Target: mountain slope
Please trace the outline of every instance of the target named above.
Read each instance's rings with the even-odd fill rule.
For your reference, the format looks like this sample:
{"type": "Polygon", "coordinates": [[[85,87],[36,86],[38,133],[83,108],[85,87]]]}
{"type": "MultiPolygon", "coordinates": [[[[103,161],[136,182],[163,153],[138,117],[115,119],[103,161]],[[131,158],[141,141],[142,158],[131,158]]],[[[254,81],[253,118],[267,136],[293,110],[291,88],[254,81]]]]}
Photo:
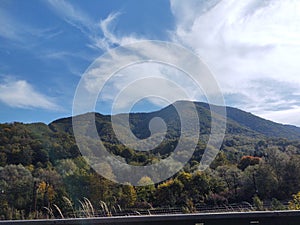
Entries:
{"type": "MultiPolygon", "coordinates": [[[[233,107],[226,107],[227,115],[227,126],[226,133],[231,135],[236,134],[251,136],[259,136],[261,135],[272,138],[285,138],[291,140],[300,140],[300,128],[295,126],[279,124],[259,117],[252,114],[233,107]]],[[[140,138],[145,138],[149,136],[150,132],[148,126],[150,120],[155,117],[159,117],[163,119],[167,125],[169,132],[173,133],[173,135],[178,134],[180,127],[180,122],[178,114],[174,106],[170,105],[158,111],[147,113],[133,113],[129,115],[131,128],[135,135],[140,138]]],[[[209,134],[211,117],[208,103],[194,102],[199,116],[200,129],[202,134],[209,134]]],[[[64,118],[52,122],[48,125],[52,130],[56,131],[58,130],[72,133],[72,122],[71,118],[64,118]]],[[[98,131],[103,129],[104,125],[107,129],[111,128],[110,121],[110,116],[106,116],[96,113],[95,116],[98,131]]],[[[187,105],[184,113],[188,116],[190,113],[191,108],[187,105]]],[[[183,105],[189,103],[186,101],[177,102],[183,105]]],[[[105,133],[101,132],[104,136],[105,133]]]]}
{"type": "Polygon", "coordinates": [[[247,127],[255,131],[270,137],[280,137],[290,139],[300,139],[300,128],[295,126],[289,125],[285,125],[273,122],[269,120],[264,119],[254,115],[235,108],[229,107],[227,107],[227,111],[228,117],[229,118],[237,122],[241,125],[245,127],[247,127]]]}

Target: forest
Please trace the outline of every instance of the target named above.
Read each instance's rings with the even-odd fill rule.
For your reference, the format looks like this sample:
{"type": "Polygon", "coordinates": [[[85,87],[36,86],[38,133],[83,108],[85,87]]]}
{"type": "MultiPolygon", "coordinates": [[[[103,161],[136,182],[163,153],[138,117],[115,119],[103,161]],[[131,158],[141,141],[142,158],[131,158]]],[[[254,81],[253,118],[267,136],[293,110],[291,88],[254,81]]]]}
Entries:
{"type": "MultiPolygon", "coordinates": [[[[121,212],[131,212],[141,210],[178,208],[183,212],[196,212],[199,208],[223,206],[235,204],[250,204],[254,210],[265,210],[300,209],[300,149],[299,128],[274,123],[234,108],[228,108],[228,115],[226,135],[219,153],[208,169],[199,172],[198,167],[201,155],[206,147],[206,140],[199,138],[197,147],[194,154],[185,167],[172,177],[162,182],[154,184],[150,177],[144,176],[138,181],[141,186],[134,186],[129,183],[124,185],[115,183],[97,174],[81,154],[77,146],[72,129],[72,118],[67,118],[56,120],[48,125],[41,123],[24,124],[20,122],[0,124],[0,219],[25,219],[48,218],[87,217],[99,215],[106,216],[111,216],[121,212]]],[[[170,154],[176,145],[178,137],[176,118],[172,108],[167,108],[154,113],[137,113],[130,116],[133,133],[138,137],[145,138],[150,134],[146,125],[152,117],[159,116],[167,121],[168,132],[162,143],[155,149],[149,152],[137,151],[125,146],[117,140],[113,133],[109,116],[95,114],[97,128],[99,136],[109,151],[133,165],[148,165],[170,154]]],[[[209,133],[209,126],[210,116],[207,106],[199,103],[197,108],[201,117],[200,122],[203,137],[209,133]]],[[[110,176],[115,177],[114,171],[109,164],[101,163],[101,169],[110,176]]]]}

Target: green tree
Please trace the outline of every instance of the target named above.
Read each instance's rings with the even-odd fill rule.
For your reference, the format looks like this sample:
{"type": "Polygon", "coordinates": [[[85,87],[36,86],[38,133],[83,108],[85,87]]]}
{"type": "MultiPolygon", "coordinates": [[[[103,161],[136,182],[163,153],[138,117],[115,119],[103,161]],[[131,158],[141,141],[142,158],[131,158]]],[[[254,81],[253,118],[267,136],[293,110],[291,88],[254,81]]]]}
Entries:
{"type": "Polygon", "coordinates": [[[209,193],[210,189],[210,182],[209,178],[206,173],[205,173],[201,171],[197,171],[193,174],[192,179],[190,184],[192,191],[192,197],[195,203],[204,203],[204,202],[206,198],[209,193]]]}
{"type": "Polygon", "coordinates": [[[281,203],[278,199],[274,198],[272,198],[271,205],[271,210],[286,210],[287,208],[286,206],[281,203]]]}
{"type": "Polygon", "coordinates": [[[177,179],[171,179],[167,181],[166,181],[159,185],[157,189],[156,190],[156,195],[155,193],[156,199],[156,204],[160,206],[165,206],[174,207],[176,204],[181,195],[181,193],[183,189],[183,184],[177,179]]]}
{"type": "Polygon", "coordinates": [[[238,200],[238,196],[241,183],[240,181],[242,172],[235,166],[219,166],[217,169],[219,175],[223,180],[226,184],[227,188],[227,191],[229,195],[228,197],[235,200],[236,201],[238,200]]]}
{"type": "Polygon", "coordinates": [[[138,185],[140,185],[136,187],[138,199],[138,201],[144,202],[148,202],[149,203],[153,201],[153,195],[155,191],[155,188],[154,183],[150,177],[146,176],[144,176],[138,181],[138,185]]]}
{"type": "Polygon", "coordinates": [[[100,201],[102,201],[106,203],[109,207],[113,207],[117,202],[118,187],[115,185],[109,180],[103,177],[96,173],[90,173],[86,176],[88,176],[88,182],[86,186],[88,192],[81,194],[85,194],[91,201],[94,205],[98,205],[100,201]]]}
{"type": "Polygon", "coordinates": [[[4,167],[0,167],[0,179],[2,182],[1,192],[5,193],[5,199],[10,207],[22,210],[25,209],[29,209],[32,202],[33,179],[33,178],[29,170],[26,169],[23,165],[19,164],[20,165],[8,165],[4,167]]]}
{"type": "Polygon", "coordinates": [[[278,181],[275,172],[272,167],[267,164],[263,163],[261,163],[257,168],[256,172],[254,172],[254,178],[256,183],[257,189],[257,194],[263,199],[271,199],[275,196],[278,189],[278,181]]]}
{"type": "Polygon", "coordinates": [[[256,194],[253,198],[253,205],[254,205],[256,210],[260,211],[264,210],[263,202],[256,194]]]}
{"type": "Polygon", "coordinates": [[[220,166],[223,166],[228,164],[229,163],[227,159],[226,154],[222,151],[220,151],[217,155],[216,157],[210,165],[210,168],[215,169],[220,166]]]}
{"type": "Polygon", "coordinates": [[[297,193],[298,190],[300,190],[300,179],[299,181],[300,173],[300,157],[298,156],[292,156],[287,163],[285,163],[280,174],[281,174],[280,179],[279,187],[280,193],[279,197],[283,198],[287,198],[293,194],[291,193],[297,193]]]}

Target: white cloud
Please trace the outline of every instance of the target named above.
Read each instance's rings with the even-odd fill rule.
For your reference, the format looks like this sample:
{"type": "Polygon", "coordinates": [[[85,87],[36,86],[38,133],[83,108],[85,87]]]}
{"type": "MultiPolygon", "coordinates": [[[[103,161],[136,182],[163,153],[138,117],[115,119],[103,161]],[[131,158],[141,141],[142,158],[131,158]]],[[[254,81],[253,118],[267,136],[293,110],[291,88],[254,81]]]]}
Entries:
{"type": "Polygon", "coordinates": [[[38,38],[47,39],[48,39],[52,38],[61,33],[61,31],[60,31],[55,28],[42,28],[34,27],[30,25],[23,21],[18,20],[12,15],[5,10],[0,8],[0,37],[2,37],[11,41],[15,44],[20,43],[23,45],[18,45],[18,47],[27,48],[25,47],[29,45],[29,49],[33,46],[37,44],[36,41],[37,43],[38,38]],[[26,46],[24,46],[24,43],[26,43],[26,46]]]}
{"type": "Polygon", "coordinates": [[[101,90],[100,100],[106,101],[111,103],[119,97],[118,101],[113,104],[118,113],[121,112],[127,112],[131,110],[133,99],[136,103],[139,100],[146,99],[154,105],[164,107],[178,100],[188,100],[203,99],[204,93],[199,91],[194,91],[198,89],[195,83],[188,75],[177,69],[168,65],[151,62],[134,64],[124,68],[120,71],[112,76],[110,80],[107,81],[103,81],[98,78],[93,82],[87,82],[96,86],[90,91],[97,91],[98,84],[101,82],[105,82],[105,85],[102,91],[101,90]]]}
{"type": "Polygon", "coordinates": [[[27,20],[22,20],[3,8],[0,7],[0,38],[4,38],[4,41],[0,42],[0,47],[7,50],[7,52],[12,52],[16,48],[29,51],[31,53],[38,55],[38,57],[41,57],[41,50],[43,49],[40,44],[46,40],[51,39],[63,32],[54,27],[39,27],[33,26],[25,21],[27,20]]]}
{"type": "Polygon", "coordinates": [[[291,102],[300,102],[295,90],[287,95],[283,90],[288,91],[291,86],[300,86],[300,78],[299,74],[300,68],[299,60],[300,56],[300,1],[294,0],[278,0],[274,1],[268,0],[242,0],[190,1],[171,0],[171,8],[176,20],[176,28],[171,34],[171,39],[194,50],[208,65],[214,73],[225,95],[227,102],[231,104],[230,96],[234,96],[235,104],[246,110],[266,115],[266,111],[273,115],[271,111],[278,111],[285,103],[286,107],[284,111],[288,117],[289,109],[293,110],[291,102]],[[241,96],[240,103],[236,96],[241,96]]]}
{"type": "Polygon", "coordinates": [[[129,35],[120,37],[116,36],[113,32],[113,24],[120,14],[119,12],[109,14],[106,18],[99,21],[94,21],[83,11],[73,5],[69,2],[61,0],[48,0],[48,1],[55,11],[68,23],[79,30],[90,39],[91,43],[87,46],[103,50],[107,50],[113,47],[125,44],[134,42],[140,39],[133,36],[134,35],[129,35]]]}
{"type": "Polygon", "coordinates": [[[84,33],[90,35],[90,32],[93,31],[94,27],[93,21],[89,18],[89,16],[78,8],[74,7],[73,5],[66,1],[62,0],[48,0],[49,3],[58,14],[68,23],[76,28],[80,30],[84,33]]]}
{"type": "Polygon", "coordinates": [[[100,21],[99,25],[103,33],[104,38],[96,38],[96,40],[97,46],[103,49],[107,50],[113,46],[117,45],[118,46],[129,44],[138,41],[139,41],[143,38],[139,38],[132,35],[127,36],[117,37],[113,32],[113,25],[116,20],[121,14],[119,13],[110,13],[106,19],[100,21]]]}
{"type": "Polygon", "coordinates": [[[20,30],[19,32],[18,26],[16,23],[5,11],[0,8],[0,36],[11,40],[20,40],[21,36],[19,34],[20,30]]]}
{"type": "Polygon", "coordinates": [[[300,124],[300,120],[299,116],[300,112],[300,108],[299,106],[295,106],[295,107],[289,109],[277,111],[264,111],[259,113],[258,115],[262,117],[279,123],[286,124],[293,124],[298,125],[300,124]]]}
{"type": "Polygon", "coordinates": [[[23,80],[19,80],[5,79],[4,82],[0,83],[0,101],[11,107],[20,108],[38,108],[56,111],[61,108],[50,98],[40,93],[33,88],[27,81],[23,80]]]}
{"type": "Polygon", "coordinates": [[[111,32],[111,27],[113,24],[113,23],[117,18],[120,14],[118,13],[110,13],[106,19],[100,21],[99,26],[103,33],[104,38],[99,38],[96,40],[97,46],[101,48],[102,49],[109,49],[111,45],[118,44],[120,44],[120,40],[111,32]]]}

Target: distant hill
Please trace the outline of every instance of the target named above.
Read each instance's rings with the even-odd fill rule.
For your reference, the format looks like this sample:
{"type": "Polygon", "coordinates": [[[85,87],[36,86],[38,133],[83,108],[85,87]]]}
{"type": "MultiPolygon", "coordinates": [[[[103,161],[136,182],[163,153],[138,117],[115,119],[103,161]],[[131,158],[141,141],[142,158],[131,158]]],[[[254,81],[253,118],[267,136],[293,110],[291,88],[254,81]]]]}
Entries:
{"type": "MultiPolygon", "coordinates": [[[[237,134],[251,136],[264,136],[270,138],[285,138],[291,140],[300,140],[300,128],[295,126],[276,123],[259,117],[252,114],[233,107],[226,107],[227,115],[227,124],[226,135],[232,135],[237,134]]],[[[165,121],[168,126],[169,131],[173,131],[173,134],[180,129],[180,123],[178,114],[173,106],[170,105],[158,111],[146,113],[133,113],[129,115],[131,124],[131,128],[137,137],[144,138],[150,135],[148,124],[151,119],[155,117],[160,117],[165,121]]],[[[200,133],[209,134],[211,117],[208,103],[194,102],[199,115],[199,120],[201,131],[200,133]]],[[[72,120],[70,116],[69,118],[58,119],[49,124],[50,128],[55,131],[64,131],[72,134],[72,120]]],[[[103,129],[111,127],[110,124],[110,116],[98,114],[97,112],[95,115],[97,127],[100,132],[100,137],[103,129]]],[[[191,109],[187,107],[185,113],[188,115],[191,109]]],[[[178,103],[181,104],[187,104],[186,100],[178,103]]],[[[103,136],[106,134],[102,132],[103,136]]]]}
{"type": "MultiPolygon", "coordinates": [[[[78,148],[73,134],[72,117],[69,117],[56,120],[47,125],[42,123],[22,124],[23,123],[0,124],[0,167],[9,164],[16,164],[20,163],[26,166],[31,164],[35,165],[40,164],[44,164],[49,161],[54,164],[58,160],[69,158],[75,158],[81,155],[78,148]]],[[[300,128],[293,126],[280,124],[272,122],[235,108],[227,107],[227,124],[225,137],[221,149],[227,156],[228,160],[237,163],[243,155],[255,155],[262,156],[268,148],[277,148],[284,152],[289,150],[289,154],[299,154],[300,150],[300,128]]],[[[158,111],[146,113],[129,113],[130,127],[135,136],[141,139],[150,137],[149,122],[154,117],[161,117],[165,122],[167,130],[166,135],[157,132],[155,137],[163,137],[159,145],[146,154],[142,151],[134,151],[136,145],[123,145],[121,141],[116,137],[111,125],[111,116],[95,113],[95,122],[98,133],[105,146],[114,154],[126,159],[128,163],[137,163],[142,165],[150,163],[160,158],[168,157],[177,145],[180,135],[180,121],[178,113],[172,104],[158,111]]],[[[191,160],[199,161],[205,148],[210,132],[210,126],[211,116],[208,103],[181,101],[175,103],[184,109],[184,116],[188,118],[191,114],[191,103],[196,107],[199,117],[200,137],[194,155],[191,160]]],[[[123,137],[127,137],[127,130],[121,120],[117,125],[122,132],[123,137]]],[[[90,126],[85,116],[90,114],[85,114],[77,116],[86,126],[90,126]]],[[[127,114],[113,115],[116,121],[127,114]]],[[[184,126],[190,127],[192,125],[188,119],[184,126]]],[[[192,139],[187,135],[186,143],[189,143],[192,139]]],[[[219,120],[224,119],[220,117],[219,120]]]]}

